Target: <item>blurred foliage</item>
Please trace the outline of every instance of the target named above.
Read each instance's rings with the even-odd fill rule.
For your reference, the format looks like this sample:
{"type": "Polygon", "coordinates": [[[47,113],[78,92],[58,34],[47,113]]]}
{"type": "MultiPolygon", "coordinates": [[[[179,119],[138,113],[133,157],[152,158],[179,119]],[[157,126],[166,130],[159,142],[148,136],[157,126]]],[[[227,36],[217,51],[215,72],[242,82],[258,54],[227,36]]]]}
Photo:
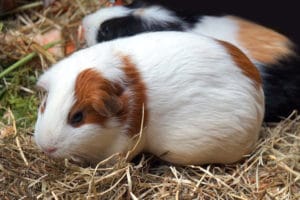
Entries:
{"type": "MultiPolygon", "coordinates": [[[[32,127],[36,118],[37,112],[37,108],[39,100],[34,87],[36,80],[36,71],[31,68],[33,67],[29,65],[21,68],[11,73],[4,78],[0,80],[0,106],[3,108],[10,108],[15,117],[16,121],[18,127],[22,128],[26,128],[30,126],[32,127]]],[[[0,115],[2,119],[5,112],[5,109],[0,109],[0,115]]]]}

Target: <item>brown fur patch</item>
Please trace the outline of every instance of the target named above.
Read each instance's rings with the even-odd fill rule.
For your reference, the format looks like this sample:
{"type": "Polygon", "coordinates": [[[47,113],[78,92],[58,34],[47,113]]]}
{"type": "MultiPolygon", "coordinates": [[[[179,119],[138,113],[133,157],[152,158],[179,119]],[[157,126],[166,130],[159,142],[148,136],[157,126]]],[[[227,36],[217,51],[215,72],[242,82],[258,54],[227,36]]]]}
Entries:
{"type": "Polygon", "coordinates": [[[90,123],[99,124],[105,127],[105,123],[109,118],[114,117],[128,129],[125,130],[128,135],[133,136],[139,133],[141,124],[143,105],[144,107],[144,125],[147,121],[146,96],[146,88],[137,69],[134,64],[128,56],[121,56],[121,60],[123,63],[122,69],[124,72],[124,83],[115,83],[106,79],[98,72],[93,69],[87,69],[81,72],[76,79],[75,92],[76,101],[71,110],[68,117],[68,123],[75,127],[78,127],[84,124],[90,123]],[[72,124],[72,117],[79,112],[83,112],[83,119],[80,123],[72,124]]]}
{"type": "Polygon", "coordinates": [[[121,87],[117,87],[108,80],[103,78],[101,74],[93,69],[86,69],[79,74],[76,80],[75,89],[75,93],[76,101],[71,110],[69,114],[68,121],[71,125],[72,118],[76,113],[81,112],[83,113],[83,121],[72,126],[78,127],[84,124],[89,123],[102,124],[100,125],[104,126],[107,119],[116,115],[120,112],[122,106],[119,100],[118,96],[121,92],[119,91],[121,87]]]}
{"type": "Polygon", "coordinates": [[[143,107],[144,105],[144,126],[145,124],[146,126],[148,117],[147,104],[146,87],[144,83],[140,74],[135,65],[132,61],[129,56],[126,56],[120,55],[122,61],[124,66],[123,65],[123,70],[125,74],[125,80],[127,84],[127,87],[130,91],[130,96],[123,97],[126,98],[130,98],[130,103],[128,106],[127,116],[126,120],[128,124],[128,131],[127,129],[128,134],[132,136],[139,133],[140,132],[142,116],[143,107]]]}
{"type": "Polygon", "coordinates": [[[238,23],[239,27],[238,37],[238,41],[247,49],[250,56],[256,60],[262,63],[268,64],[272,64],[276,63],[279,59],[283,57],[288,56],[294,53],[292,49],[292,42],[288,38],[281,34],[273,30],[254,23],[234,16],[228,16],[232,19],[238,23]]]}
{"type": "Polygon", "coordinates": [[[226,48],[228,52],[231,56],[234,61],[237,65],[247,77],[254,81],[257,86],[260,86],[262,83],[261,77],[258,70],[245,54],[239,49],[233,45],[229,43],[224,41],[218,40],[219,43],[226,48]]]}

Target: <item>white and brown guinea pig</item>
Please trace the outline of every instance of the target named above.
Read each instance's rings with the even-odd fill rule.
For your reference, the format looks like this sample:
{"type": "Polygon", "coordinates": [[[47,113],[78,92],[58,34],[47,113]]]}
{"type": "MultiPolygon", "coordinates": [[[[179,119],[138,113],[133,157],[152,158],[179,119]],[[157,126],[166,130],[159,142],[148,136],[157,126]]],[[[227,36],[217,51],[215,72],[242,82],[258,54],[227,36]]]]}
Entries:
{"type": "Polygon", "coordinates": [[[178,164],[233,163],[252,151],[258,138],[264,113],[264,97],[259,72],[246,56],[237,48],[228,43],[206,37],[184,32],[156,32],[140,34],[136,36],[109,41],[79,51],[59,62],[43,74],[38,81],[38,85],[47,91],[47,95],[40,106],[34,136],[37,145],[45,152],[51,156],[59,158],[73,158],[80,161],[95,163],[115,153],[124,153],[133,147],[135,135],[139,133],[142,119],[144,115],[144,127],[141,145],[136,153],[149,152],[167,161],[178,164]]]}
{"type": "Polygon", "coordinates": [[[235,16],[184,16],[161,5],[157,5],[142,1],[135,1],[135,3],[125,6],[118,6],[101,9],[94,13],[87,16],[83,19],[83,26],[85,30],[87,44],[90,46],[100,42],[111,40],[117,38],[135,35],[142,32],[165,31],[175,30],[201,34],[232,43],[243,51],[257,67],[261,74],[263,81],[263,85],[266,101],[265,122],[278,121],[282,117],[286,117],[295,109],[300,110],[300,64],[299,55],[294,51],[295,45],[287,37],[275,31],[257,24],[235,16]]]}

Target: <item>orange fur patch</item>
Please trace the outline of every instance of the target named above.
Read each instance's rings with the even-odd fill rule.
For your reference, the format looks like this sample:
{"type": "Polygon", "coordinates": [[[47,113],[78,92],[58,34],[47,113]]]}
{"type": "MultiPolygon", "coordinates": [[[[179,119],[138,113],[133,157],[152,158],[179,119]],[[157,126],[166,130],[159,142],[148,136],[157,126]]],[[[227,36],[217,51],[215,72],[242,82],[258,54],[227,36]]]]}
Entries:
{"type": "Polygon", "coordinates": [[[72,125],[72,116],[79,112],[83,112],[83,121],[72,126],[77,127],[90,123],[99,124],[104,127],[109,118],[113,117],[126,127],[126,133],[131,136],[139,133],[141,128],[142,112],[144,105],[144,125],[147,121],[146,96],[146,88],[137,69],[128,56],[122,56],[121,59],[123,63],[122,69],[124,72],[124,83],[118,83],[112,82],[105,78],[100,73],[93,69],[87,69],[81,72],[76,79],[75,90],[75,95],[76,101],[71,110],[68,117],[68,123],[72,125]]]}
{"type": "Polygon", "coordinates": [[[226,49],[231,56],[233,60],[236,64],[242,71],[245,75],[255,82],[256,85],[259,86],[262,84],[262,80],[259,72],[255,66],[243,52],[239,49],[233,45],[229,43],[224,41],[218,40],[219,43],[226,48],[226,49]]]}
{"type": "Polygon", "coordinates": [[[108,119],[108,118],[116,115],[120,108],[117,96],[117,91],[109,80],[103,78],[101,74],[93,69],[86,69],[79,74],[76,81],[75,88],[75,93],[76,101],[71,110],[69,114],[68,122],[71,123],[72,116],[79,112],[83,112],[83,119],[80,123],[76,124],[76,128],[84,124],[91,123],[99,124],[105,127],[105,123],[108,119]]]}
{"type": "Polygon", "coordinates": [[[130,96],[125,98],[130,98],[130,104],[128,108],[127,115],[128,131],[127,129],[128,134],[132,136],[139,133],[140,132],[143,112],[143,105],[144,107],[144,123],[143,121],[144,127],[147,123],[148,116],[147,105],[146,87],[140,75],[140,74],[135,65],[132,61],[129,56],[124,56],[120,55],[121,59],[123,63],[123,70],[125,74],[125,80],[127,84],[127,87],[130,91],[130,96]]]}
{"type": "Polygon", "coordinates": [[[256,60],[261,63],[269,64],[273,64],[277,62],[281,58],[293,54],[292,46],[293,48],[292,42],[288,38],[281,34],[273,30],[254,23],[234,16],[228,16],[232,19],[238,23],[239,29],[238,36],[238,40],[247,50],[250,56],[256,60]]]}

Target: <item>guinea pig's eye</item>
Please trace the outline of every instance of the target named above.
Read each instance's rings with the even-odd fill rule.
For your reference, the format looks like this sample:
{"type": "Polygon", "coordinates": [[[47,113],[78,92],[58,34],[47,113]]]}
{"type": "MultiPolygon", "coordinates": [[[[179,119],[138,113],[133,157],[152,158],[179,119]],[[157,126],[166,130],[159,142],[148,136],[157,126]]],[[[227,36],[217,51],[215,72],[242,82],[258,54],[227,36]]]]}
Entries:
{"type": "Polygon", "coordinates": [[[83,112],[80,111],[76,113],[71,117],[70,121],[71,125],[75,126],[82,122],[83,120],[83,112]]]}

